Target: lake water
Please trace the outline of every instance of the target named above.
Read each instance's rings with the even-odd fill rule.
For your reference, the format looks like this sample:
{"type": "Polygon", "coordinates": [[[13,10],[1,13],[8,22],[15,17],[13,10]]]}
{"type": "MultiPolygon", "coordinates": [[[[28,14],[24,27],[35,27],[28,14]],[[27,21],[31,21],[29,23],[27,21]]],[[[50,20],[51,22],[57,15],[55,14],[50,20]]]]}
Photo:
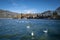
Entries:
{"type": "Polygon", "coordinates": [[[0,19],[0,40],[60,40],[60,20],[54,20],[40,19],[0,19]]]}

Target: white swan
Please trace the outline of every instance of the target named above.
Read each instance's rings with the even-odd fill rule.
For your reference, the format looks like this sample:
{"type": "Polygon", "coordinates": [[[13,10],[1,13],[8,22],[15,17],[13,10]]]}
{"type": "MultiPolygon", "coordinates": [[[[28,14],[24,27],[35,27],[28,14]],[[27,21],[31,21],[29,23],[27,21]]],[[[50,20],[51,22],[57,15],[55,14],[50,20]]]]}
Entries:
{"type": "Polygon", "coordinates": [[[32,31],[31,36],[34,36],[34,33],[32,31]]]}
{"type": "Polygon", "coordinates": [[[43,30],[44,33],[48,33],[48,30],[43,30]]]}
{"type": "Polygon", "coordinates": [[[28,30],[30,27],[31,26],[27,26],[28,30]]]}

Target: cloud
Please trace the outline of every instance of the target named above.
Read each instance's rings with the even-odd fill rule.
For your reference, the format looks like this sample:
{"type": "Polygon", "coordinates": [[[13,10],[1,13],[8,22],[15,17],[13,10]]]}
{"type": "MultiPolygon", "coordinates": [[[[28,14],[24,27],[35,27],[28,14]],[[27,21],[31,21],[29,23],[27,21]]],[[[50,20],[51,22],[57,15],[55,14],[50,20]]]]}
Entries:
{"type": "MultiPolygon", "coordinates": [[[[11,0],[11,3],[13,5],[14,8],[20,8],[21,9],[22,8],[22,9],[26,9],[27,8],[27,5],[22,3],[21,5],[20,3],[16,2],[17,0],[11,0]]],[[[19,0],[18,1],[19,1],[19,0]]],[[[21,0],[20,0],[21,1],[21,0]]]]}
{"type": "Polygon", "coordinates": [[[14,7],[16,11],[16,9],[19,10],[20,13],[36,13],[38,10],[34,8],[31,8],[30,10],[29,6],[26,6],[28,5],[21,3],[23,4],[20,4],[16,2],[18,0],[11,0],[11,2],[13,6],[13,9],[14,7]],[[28,10],[28,8],[29,8],[29,9],[28,10]]]}
{"type": "Polygon", "coordinates": [[[14,6],[18,6],[18,5],[15,1],[17,0],[11,0],[12,5],[14,6]]]}
{"type": "Polygon", "coordinates": [[[29,13],[27,14],[31,13],[35,13],[39,10],[35,9],[30,9],[26,10],[28,9],[24,10],[23,9],[23,13],[29,13]]]}

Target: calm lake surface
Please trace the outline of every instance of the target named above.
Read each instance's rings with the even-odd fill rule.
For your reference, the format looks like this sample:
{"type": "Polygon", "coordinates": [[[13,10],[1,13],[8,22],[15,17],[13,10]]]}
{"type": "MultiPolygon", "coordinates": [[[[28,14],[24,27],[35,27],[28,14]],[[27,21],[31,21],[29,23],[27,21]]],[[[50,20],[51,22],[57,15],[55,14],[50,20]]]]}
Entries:
{"type": "Polygon", "coordinates": [[[60,40],[60,20],[54,20],[40,19],[0,19],[0,40],[60,40]]]}

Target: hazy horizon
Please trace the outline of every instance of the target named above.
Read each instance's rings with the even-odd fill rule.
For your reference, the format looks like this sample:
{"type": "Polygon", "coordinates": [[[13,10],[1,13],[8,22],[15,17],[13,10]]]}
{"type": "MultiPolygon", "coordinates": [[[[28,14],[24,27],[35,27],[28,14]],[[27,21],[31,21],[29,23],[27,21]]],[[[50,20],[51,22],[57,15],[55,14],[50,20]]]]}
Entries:
{"type": "Polygon", "coordinates": [[[0,0],[0,9],[6,10],[18,13],[39,13],[49,10],[54,10],[59,7],[60,7],[60,0],[0,0]]]}

